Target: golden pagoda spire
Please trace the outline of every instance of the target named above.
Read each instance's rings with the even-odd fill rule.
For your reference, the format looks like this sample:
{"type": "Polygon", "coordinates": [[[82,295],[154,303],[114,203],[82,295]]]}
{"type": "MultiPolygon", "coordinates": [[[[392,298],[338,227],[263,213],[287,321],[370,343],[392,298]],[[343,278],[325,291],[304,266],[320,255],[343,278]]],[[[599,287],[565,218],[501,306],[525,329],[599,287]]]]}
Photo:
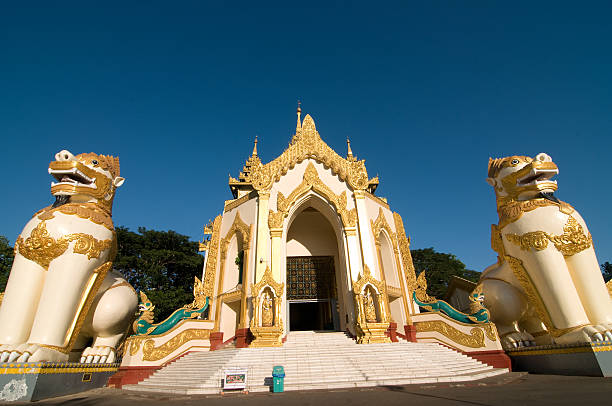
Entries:
{"type": "Polygon", "coordinates": [[[350,140],[347,135],[347,151],[348,149],[347,156],[347,160],[352,161],[356,161],[356,159],[353,155],[352,150],[350,144],[350,140]]]}
{"type": "Polygon", "coordinates": [[[301,131],[301,103],[298,99],[297,116],[297,121],[296,130],[296,134],[301,131]]]}
{"type": "Polygon", "coordinates": [[[252,156],[256,156],[258,155],[257,153],[257,149],[258,137],[256,136],[254,141],[254,145],[253,149],[252,156]]]}

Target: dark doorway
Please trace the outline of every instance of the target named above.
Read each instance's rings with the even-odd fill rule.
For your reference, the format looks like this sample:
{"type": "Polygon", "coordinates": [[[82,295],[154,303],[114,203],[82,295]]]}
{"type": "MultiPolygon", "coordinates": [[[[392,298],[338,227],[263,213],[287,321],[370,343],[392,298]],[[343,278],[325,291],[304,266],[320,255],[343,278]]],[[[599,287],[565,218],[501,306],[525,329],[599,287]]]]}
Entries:
{"type": "Polygon", "coordinates": [[[311,256],[307,257],[287,257],[287,297],[289,308],[289,331],[320,330],[334,330],[339,328],[339,321],[337,309],[337,292],[335,280],[334,259],[330,256],[311,256]]]}
{"type": "Polygon", "coordinates": [[[314,301],[310,302],[290,302],[289,307],[290,313],[289,317],[290,323],[290,331],[319,330],[334,330],[334,322],[331,310],[330,301],[314,301]]]}

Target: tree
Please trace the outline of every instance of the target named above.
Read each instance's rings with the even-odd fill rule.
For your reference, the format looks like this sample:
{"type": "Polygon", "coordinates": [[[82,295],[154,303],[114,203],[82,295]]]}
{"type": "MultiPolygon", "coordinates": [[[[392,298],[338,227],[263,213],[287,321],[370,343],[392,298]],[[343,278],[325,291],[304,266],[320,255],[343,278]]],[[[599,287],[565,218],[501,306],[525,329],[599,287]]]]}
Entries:
{"type": "Polygon", "coordinates": [[[14,252],[12,247],[10,246],[9,241],[6,237],[0,235],[0,292],[4,291],[6,286],[13,262],[14,258],[14,252]]]}
{"type": "Polygon", "coordinates": [[[135,289],[144,291],[155,306],[155,317],[158,322],[163,320],[175,310],[193,301],[193,290],[194,276],[200,277],[203,269],[203,256],[198,253],[198,243],[190,241],[188,237],[172,231],[157,231],[139,227],[137,233],[131,231],[125,227],[116,228],[118,244],[118,252],[112,267],[121,273],[135,289]]]}
{"type": "Polygon", "coordinates": [[[479,281],[480,273],[466,268],[465,264],[460,261],[455,255],[451,254],[437,252],[432,248],[411,250],[414,265],[417,276],[421,271],[426,271],[426,276],[428,287],[428,294],[441,298],[446,292],[450,280],[453,275],[475,282],[479,281]]]}
{"type": "Polygon", "coordinates": [[[612,279],[612,263],[608,262],[604,262],[606,263],[601,264],[601,269],[604,279],[606,283],[612,279]]]}

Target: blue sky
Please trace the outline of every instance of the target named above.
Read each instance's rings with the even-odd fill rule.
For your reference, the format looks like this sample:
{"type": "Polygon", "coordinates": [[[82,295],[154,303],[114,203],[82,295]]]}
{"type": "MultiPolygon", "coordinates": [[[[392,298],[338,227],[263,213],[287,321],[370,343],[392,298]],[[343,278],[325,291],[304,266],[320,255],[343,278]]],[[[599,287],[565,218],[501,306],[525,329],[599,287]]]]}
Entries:
{"type": "Polygon", "coordinates": [[[357,156],[365,160],[370,176],[379,175],[382,181],[377,194],[388,198],[392,209],[401,213],[414,248],[432,247],[455,254],[471,268],[479,271],[496,260],[489,241],[490,224],[497,222],[493,190],[485,182],[488,157],[548,152],[560,167],[558,197],[574,205],[588,221],[600,262],[612,261],[610,155],[612,124],[612,8],[608,2],[509,2],[479,1],[269,3],[265,2],[60,2],[12,2],[3,4],[0,14],[0,133],[4,147],[0,168],[4,178],[0,232],[13,242],[32,213],[52,202],[47,165],[59,149],[119,155],[125,183],[115,199],[114,220],[116,225],[174,230],[199,240],[203,224],[221,212],[224,200],[232,198],[227,185],[228,173],[237,176],[252,148],[252,140],[259,135],[259,155],[267,162],[283,152],[294,132],[296,100],[300,98],[304,112],[312,115],[325,142],[344,155],[347,135],[357,156]]]}

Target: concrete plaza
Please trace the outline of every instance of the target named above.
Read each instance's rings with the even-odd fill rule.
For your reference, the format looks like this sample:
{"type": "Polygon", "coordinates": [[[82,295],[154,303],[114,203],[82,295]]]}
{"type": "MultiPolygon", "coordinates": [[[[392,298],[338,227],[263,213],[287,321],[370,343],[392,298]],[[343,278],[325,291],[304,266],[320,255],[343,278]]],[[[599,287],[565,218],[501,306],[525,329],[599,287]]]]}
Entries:
{"type": "Polygon", "coordinates": [[[319,391],[296,391],[277,394],[271,393],[246,394],[236,393],[217,395],[181,396],[141,393],[105,388],[74,395],[37,402],[43,405],[83,406],[106,405],[120,406],[145,405],[149,406],[176,405],[268,406],[281,405],[308,405],[319,406],[352,405],[445,405],[480,405],[484,406],[527,405],[581,405],[592,404],[603,405],[612,403],[612,378],[555,376],[549,375],[530,375],[523,373],[510,373],[502,376],[461,384],[417,385],[381,387],[362,389],[343,389],[319,391]]]}

